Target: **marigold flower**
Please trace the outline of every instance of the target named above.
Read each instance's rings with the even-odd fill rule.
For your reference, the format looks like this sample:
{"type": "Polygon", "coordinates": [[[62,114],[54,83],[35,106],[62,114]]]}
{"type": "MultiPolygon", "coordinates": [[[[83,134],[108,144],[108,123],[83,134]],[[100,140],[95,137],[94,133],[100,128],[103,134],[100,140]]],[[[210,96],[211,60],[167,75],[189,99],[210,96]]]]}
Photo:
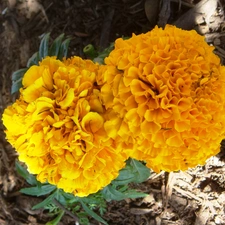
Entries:
{"type": "Polygon", "coordinates": [[[103,107],[99,97],[100,93],[95,84],[98,66],[89,60],[84,60],[78,57],[73,57],[62,62],[52,57],[47,57],[41,62],[39,66],[32,66],[25,74],[23,80],[23,87],[20,91],[20,98],[12,105],[5,109],[3,116],[3,123],[7,129],[6,133],[8,141],[15,147],[19,154],[19,159],[26,163],[30,172],[37,175],[37,179],[42,182],[48,181],[67,192],[71,192],[78,196],[86,196],[99,190],[107,185],[118,176],[119,170],[124,167],[126,158],[120,152],[120,150],[115,148],[112,139],[107,136],[104,127],[105,120],[104,115],[105,108],[103,107]]]}
{"type": "Polygon", "coordinates": [[[146,34],[134,35],[129,40],[117,39],[115,43],[115,48],[105,60],[105,64],[101,68],[97,80],[101,88],[102,99],[107,110],[108,120],[105,125],[108,135],[116,140],[118,146],[123,146],[127,155],[140,160],[146,160],[147,166],[158,172],[161,170],[170,171],[183,170],[204,163],[207,158],[218,153],[221,140],[224,138],[225,128],[225,67],[220,65],[220,60],[213,52],[214,48],[208,45],[201,36],[194,31],[184,31],[168,24],[164,29],[156,27],[146,34]]]}

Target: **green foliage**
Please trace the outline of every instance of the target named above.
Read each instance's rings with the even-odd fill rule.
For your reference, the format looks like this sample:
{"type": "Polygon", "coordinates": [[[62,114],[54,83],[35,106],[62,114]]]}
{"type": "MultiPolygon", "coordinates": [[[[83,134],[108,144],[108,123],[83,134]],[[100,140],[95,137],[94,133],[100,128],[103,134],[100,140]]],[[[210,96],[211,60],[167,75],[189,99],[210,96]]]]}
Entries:
{"type": "Polygon", "coordinates": [[[108,201],[114,200],[119,201],[130,198],[135,199],[133,198],[137,198],[146,197],[147,195],[147,194],[135,191],[136,190],[129,190],[127,185],[126,189],[125,187],[118,187],[114,185],[107,185],[102,191],[103,197],[108,201]]]}
{"type": "Polygon", "coordinates": [[[84,47],[83,51],[87,57],[91,59],[93,62],[101,64],[104,64],[104,60],[106,56],[107,57],[113,49],[114,47],[114,43],[111,43],[109,47],[100,52],[99,52],[95,49],[93,45],[90,44],[84,47]]]}
{"type": "Polygon", "coordinates": [[[46,225],[57,225],[59,223],[63,216],[65,212],[62,210],[58,213],[58,214],[56,218],[51,221],[46,223],[46,225]]]}
{"type": "Polygon", "coordinates": [[[17,173],[21,176],[26,180],[28,184],[32,185],[36,185],[38,184],[38,180],[37,182],[36,177],[28,172],[27,169],[25,169],[17,160],[15,164],[17,173]]]}
{"type": "Polygon", "coordinates": [[[49,46],[49,41],[50,33],[48,33],[44,35],[41,41],[39,48],[39,59],[41,60],[47,56],[48,56],[49,46]]]}
{"type": "Polygon", "coordinates": [[[126,164],[126,167],[120,171],[119,176],[109,185],[105,187],[102,191],[104,198],[108,201],[114,200],[119,201],[128,198],[137,198],[146,197],[145,193],[138,192],[135,190],[129,189],[129,188],[128,184],[133,183],[140,183],[146,181],[150,175],[150,171],[145,165],[138,161],[134,159],[129,159],[126,164]]]}
{"type": "Polygon", "coordinates": [[[33,211],[34,210],[42,208],[46,208],[50,209],[53,207],[48,208],[48,205],[49,207],[55,198],[57,194],[56,191],[54,192],[47,197],[46,199],[32,207],[33,211]]]}
{"type": "Polygon", "coordinates": [[[39,197],[40,196],[49,194],[56,189],[56,186],[48,184],[41,184],[43,185],[34,186],[36,187],[23,188],[19,191],[22,193],[28,195],[35,196],[39,197]]]}
{"type": "Polygon", "coordinates": [[[34,65],[38,65],[41,60],[47,56],[56,56],[57,59],[61,60],[65,57],[67,57],[69,45],[71,38],[68,38],[63,41],[64,37],[64,34],[59,35],[52,43],[53,44],[49,45],[50,40],[50,33],[47,33],[42,37],[39,48],[39,51],[33,54],[30,58],[27,63],[27,68],[25,68],[15,71],[12,75],[12,83],[11,94],[13,94],[19,91],[19,90],[22,86],[22,79],[25,73],[30,67],[34,65]]]}
{"type": "Polygon", "coordinates": [[[30,58],[31,59],[28,59],[27,65],[27,69],[34,65],[38,65],[40,60],[39,53],[40,52],[37,52],[33,54],[30,58]]]}
{"type": "Polygon", "coordinates": [[[56,218],[46,224],[51,225],[57,225],[61,219],[65,211],[61,208],[54,204],[54,200],[58,201],[62,206],[76,214],[79,219],[79,223],[84,225],[88,225],[89,221],[88,217],[92,217],[98,221],[102,223],[107,225],[107,222],[102,219],[97,213],[92,210],[99,208],[100,214],[102,215],[106,208],[106,204],[103,198],[97,192],[96,196],[93,195],[89,197],[83,198],[77,197],[70,193],[66,193],[62,190],[57,188],[53,185],[46,183],[43,184],[36,180],[35,176],[31,175],[26,169],[17,162],[16,163],[16,170],[28,183],[32,185],[32,187],[24,188],[20,190],[21,193],[32,196],[38,196],[36,197],[48,195],[43,201],[39,203],[32,207],[33,211],[34,210],[42,208],[47,209],[51,212],[55,211],[56,218]]]}
{"type": "Polygon", "coordinates": [[[104,220],[92,210],[91,211],[90,207],[88,207],[81,199],[79,200],[82,206],[86,213],[92,217],[96,220],[106,225],[109,224],[104,220]]]}
{"type": "Polygon", "coordinates": [[[110,53],[114,48],[114,43],[111,43],[108,48],[105,49],[101,52],[99,52],[97,57],[93,59],[93,61],[98,63],[100,64],[104,64],[104,60],[110,53]]]}
{"type": "Polygon", "coordinates": [[[65,57],[67,57],[69,44],[71,39],[70,38],[66,38],[68,39],[64,40],[60,46],[58,56],[57,54],[57,58],[61,60],[65,57]]]}
{"type": "Polygon", "coordinates": [[[106,212],[106,202],[101,192],[97,192],[97,193],[89,195],[88,197],[81,197],[83,198],[75,197],[71,197],[69,202],[73,204],[76,203],[80,202],[80,199],[82,199],[82,202],[90,207],[90,209],[94,210],[99,209],[97,210],[101,213],[99,214],[102,215],[106,212]]]}
{"type": "Polygon", "coordinates": [[[22,86],[22,79],[24,75],[28,68],[22,68],[24,69],[20,69],[14,72],[13,71],[12,78],[12,82],[11,93],[13,94],[17,92],[22,86]]]}
{"type": "Polygon", "coordinates": [[[56,56],[60,57],[58,56],[60,49],[60,47],[62,43],[64,36],[64,34],[62,34],[58,36],[53,42],[49,50],[49,56],[56,56]]]}
{"type": "Polygon", "coordinates": [[[119,175],[112,183],[112,184],[117,185],[126,185],[133,182],[136,183],[140,183],[146,181],[150,175],[150,169],[149,169],[142,163],[134,159],[129,159],[127,162],[126,167],[120,171],[119,175]]]}
{"type": "Polygon", "coordinates": [[[99,222],[106,225],[108,224],[102,217],[106,211],[107,206],[106,201],[114,200],[118,201],[129,198],[139,198],[147,196],[145,193],[138,192],[134,189],[130,189],[128,184],[132,183],[137,183],[145,181],[149,177],[150,173],[149,169],[145,167],[145,165],[138,161],[133,159],[129,159],[126,164],[125,168],[121,170],[119,176],[109,185],[102,190],[94,194],[92,194],[86,197],[77,197],[70,193],[66,193],[62,190],[57,188],[53,185],[46,183],[41,183],[22,166],[16,161],[16,170],[32,187],[25,188],[21,189],[21,193],[33,196],[45,196],[44,200],[32,207],[33,210],[42,208],[46,209],[50,212],[54,213],[55,217],[52,221],[48,222],[47,225],[57,225],[65,213],[65,209],[68,210],[78,218],[80,224],[85,225],[89,225],[89,217],[93,218],[99,222]],[[59,204],[55,204],[56,200],[59,204]],[[99,212],[99,216],[97,212],[99,212]]]}

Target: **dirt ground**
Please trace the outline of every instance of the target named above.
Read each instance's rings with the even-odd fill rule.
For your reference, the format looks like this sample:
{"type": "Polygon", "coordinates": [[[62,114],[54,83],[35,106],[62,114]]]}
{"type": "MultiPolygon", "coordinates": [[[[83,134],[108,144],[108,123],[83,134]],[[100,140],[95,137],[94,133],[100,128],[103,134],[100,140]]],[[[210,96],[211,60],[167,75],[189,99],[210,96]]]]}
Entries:
{"type": "MultiPolygon", "coordinates": [[[[41,37],[44,33],[51,32],[51,40],[63,33],[72,38],[69,50],[69,55],[76,55],[84,57],[83,48],[90,43],[100,50],[105,48],[118,37],[129,36],[133,33],[138,34],[152,29],[157,24],[162,27],[167,23],[174,24],[184,29],[195,29],[206,38],[207,42],[215,46],[215,53],[219,55],[223,64],[225,63],[225,22],[224,18],[225,2],[221,0],[202,0],[198,1],[190,0],[84,0],[64,0],[60,1],[52,0],[0,0],[0,115],[6,106],[15,100],[16,96],[10,95],[11,81],[11,75],[13,71],[26,66],[27,61],[32,54],[37,51],[41,37]]],[[[190,169],[184,172],[152,174],[148,181],[136,188],[149,194],[147,198],[134,200],[129,199],[119,202],[110,202],[106,213],[103,218],[111,225],[225,225],[225,144],[222,143],[221,151],[219,155],[209,159],[205,165],[190,169]]],[[[39,210],[34,211],[30,210],[40,199],[28,197],[18,191],[27,184],[16,174],[15,165],[16,153],[5,140],[3,124],[0,124],[0,225],[38,225],[45,224],[50,218],[47,212],[39,210]]],[[[70,215],[65,215],[61,224],[68,225],[75,224],[70,215]]],[[[100,224],[92,219],[91,224],[100,224]]]]}

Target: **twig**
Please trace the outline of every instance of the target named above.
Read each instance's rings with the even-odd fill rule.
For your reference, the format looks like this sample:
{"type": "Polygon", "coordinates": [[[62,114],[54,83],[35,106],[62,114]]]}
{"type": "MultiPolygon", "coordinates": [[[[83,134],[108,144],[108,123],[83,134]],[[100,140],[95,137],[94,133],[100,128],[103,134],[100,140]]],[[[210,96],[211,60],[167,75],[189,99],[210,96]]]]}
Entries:
{"type": "Polygon", "coordinates": [[[99,42],[100,47],[100,51],[101,51],[108,47],[109,43],[110,30],[112,21],[114,15],[115,9],[113,8],[108,8],[106,12],[106,17],[104,19],[103,23],[102,30],[100,38],[100,44],[99,42]]]}

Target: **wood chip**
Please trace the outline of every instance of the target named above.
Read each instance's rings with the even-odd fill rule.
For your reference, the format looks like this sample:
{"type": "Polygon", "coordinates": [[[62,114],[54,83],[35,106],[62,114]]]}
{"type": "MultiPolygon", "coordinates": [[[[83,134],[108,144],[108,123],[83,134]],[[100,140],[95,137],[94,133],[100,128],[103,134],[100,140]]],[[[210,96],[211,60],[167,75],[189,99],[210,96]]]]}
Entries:
{"type": "Polygon", "coordinates": [[[206,23],[209,23],[209,20],[213,13],[215,13],[215,11],[217,7],[217,0],[202,0],[192,8],[185,13],[177,20],[173,23],[175,25],[183,29],[189,30],[194,28],[194,27],[199,23],[195,21],[202,21],[203,15],[206,23]]]}
{"type": "Polygon", "coordinates": [[[202,199],[198,197],[194,194],[188,191],[183,190],[180,188],[176,186],[174,186],[174,189],[179,193],[184,196],[185,196],[190,199],[194,199],[200,202],[202,201],[202,199]]]}

